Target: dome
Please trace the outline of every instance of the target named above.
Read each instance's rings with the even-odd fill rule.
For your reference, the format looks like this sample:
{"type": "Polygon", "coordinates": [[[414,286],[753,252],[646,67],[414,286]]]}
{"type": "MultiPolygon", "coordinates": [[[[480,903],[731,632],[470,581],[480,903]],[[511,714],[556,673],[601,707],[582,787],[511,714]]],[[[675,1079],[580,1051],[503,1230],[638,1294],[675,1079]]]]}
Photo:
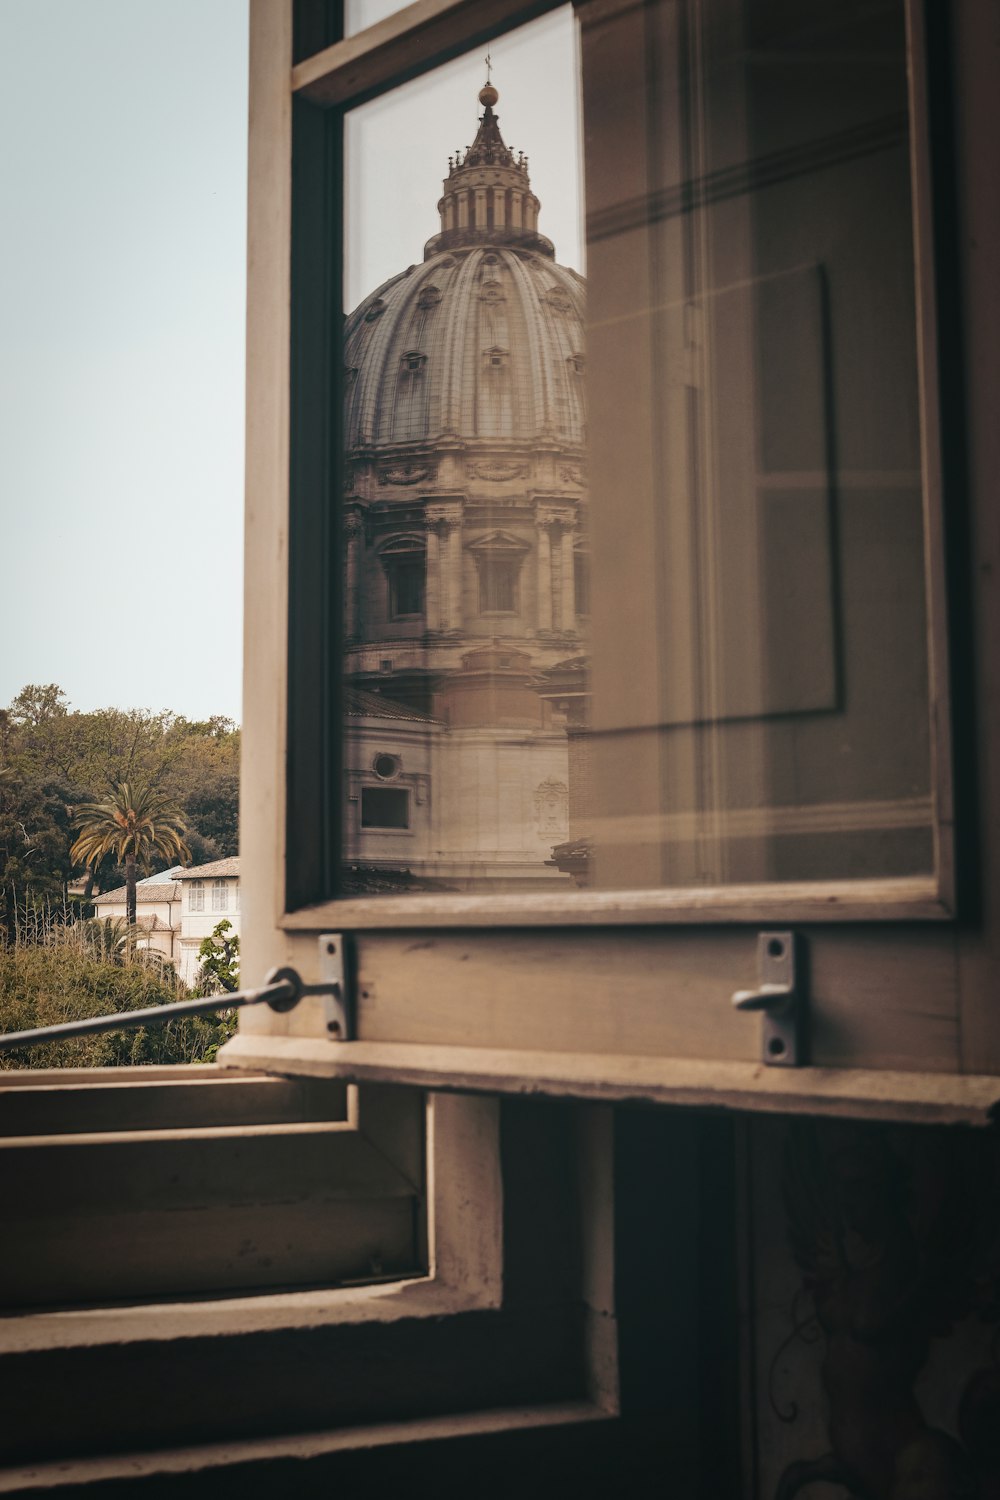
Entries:
{"type": "Polygon", "coordinates": [[[541,439],[578,450],[584,444],[584,281],[576,272],[555,263],[553,243],[538,232],[539,199],[531,192],[527,157],[505,146],[493,108],[500,95],[488,81],[478,97],[485,107],[473,146],[451,158],[438,207],[442,229],[426,244],[423,265],[412,266],[371,293],[348,318],[345,334],[345,441],[348,452],[409,443],[485,439],[531,448],[541,439]]]}
{"type": "Polygon", "coordinates": [[[439,251],[371,293],[348,319],[345,337],[346,392],[345,441],[348,450],[432,441],[440,437],[502,439],[530,445],[543,436],[576,448],[584,443],[584,279],[536,250],[519,245],[488,243],[439,251]]]}

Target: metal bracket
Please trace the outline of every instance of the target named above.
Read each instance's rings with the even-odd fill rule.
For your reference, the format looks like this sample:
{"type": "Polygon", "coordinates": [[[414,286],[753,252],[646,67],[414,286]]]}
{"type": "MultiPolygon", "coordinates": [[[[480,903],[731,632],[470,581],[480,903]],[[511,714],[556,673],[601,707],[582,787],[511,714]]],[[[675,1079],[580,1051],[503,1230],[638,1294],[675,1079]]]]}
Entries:
{"type": "Polygon", "coordinates": [[[794,1067],[804,1065],[806,1048],[805,1025],[806,999],[802,972],[804,967],[798,935],[791,931],[762,932],[758,936],[758,964],[759,984],[757,989],[736,991],[732,997],[732,1004],[738,1010],[763,1012],[761,1061],[768,1066],[794,1067]]]}
{"type": "Polygon", "coordinates": [[[326,986],[324,1015],[327,1032],[331,1039],[344,1042],[354,1040],[353,1007],[348,978],[344,938],[342,934],[322,934],[319,939],[319,968],[321,979],[326,986]]]}
{"type": "Polygon", "coordinates": [[[311,984],[304,983],[295,969],[288,967],[275,968],[267,976],[266,985],[272,987],[284,983],[288,993],[268,1001],[272,1009],[283,1012],[293,1009],[304,996],[322,997],[324,1001],[324,1021],[327,1034],[331,1040],[341,1042],[354,1040],[353,1007],[348,979],[344,936],[338,933],[328,933],[319,936],[319,982],[311,984]]]}

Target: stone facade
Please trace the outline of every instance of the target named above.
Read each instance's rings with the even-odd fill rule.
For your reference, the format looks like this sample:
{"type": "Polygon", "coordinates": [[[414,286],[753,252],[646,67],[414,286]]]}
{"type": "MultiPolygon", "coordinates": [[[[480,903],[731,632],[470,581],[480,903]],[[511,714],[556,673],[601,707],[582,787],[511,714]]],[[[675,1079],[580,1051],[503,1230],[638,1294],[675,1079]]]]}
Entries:
{"type": "MultiPolygon", "coordinates": [[[[345,671],[350,687],[425,715],[423,750],[406,749],[426,783],[425,812],[408,829],[372,830],[347,811],[348,860],[382,869],[404,855],[385,834],[408,835],[406,867],[467,890],[482,882],[520,885],[566,879],[548,861],[553,846],[565,838],[568,774],[565,716],[543,694],[546,673],[582,650],[587,624],[584,284],[578,273],[556,263],[552,243],[537,232],[539,200],[531,193],[527,160],[505,148],[493,108],[498,94],[489,84],[479,95],[484,110],[475,143],[464,155],[450,160],[440,205],[441,231],[425,246],[425,258],[371,293],[347,320],[345,335],[345,671]],[[563,788],[553,801],[544,788],[563,788]]],[[[379,743],[389,755],[402,721],[348,715],[347,797],[358,798],[379,743]]]]}

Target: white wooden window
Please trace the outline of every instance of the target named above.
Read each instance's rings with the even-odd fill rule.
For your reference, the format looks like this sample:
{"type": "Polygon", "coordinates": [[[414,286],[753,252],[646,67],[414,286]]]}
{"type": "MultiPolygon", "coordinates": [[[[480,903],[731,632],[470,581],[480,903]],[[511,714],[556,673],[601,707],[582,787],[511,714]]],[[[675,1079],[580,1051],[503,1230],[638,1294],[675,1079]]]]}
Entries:
{"type": "Polygon", "coordinates": [[[205,883],[201,880],[193,880],[188,883],[188,910],[192,912],[205,911],[205,883]]]}
{"type": "Polygon", "coordinates": [[[217,912],[223,912],[228,910],[229,902],[229,892],[228,881],[222,878],[218,878],[212,881],[212,911],[217,912]]]}
{"type": "MultiPolygon", "coordinates": [[[[825,49],[808,50],[778,87],[751,29],[708,25],[709,7],[696,11],[704,48],[682,48],[667,5],[579,4],[586,140],[588,350],[573,378],[588,388],[589,714],[577,740],[587,745],[591,803],[563,881],[538,894],[463,890],[337,898],[335,867],[305,879],[289,855],[269,876],[265,909],[284,911],[260,955],[292,945],[305,963],[320,930],[353,932],[358,955],[360,1043],[331,1052],[285,1021],[232,1043],[231,1061],[327,1066],[350,1075],[430,1081],[452,1076],[452,1048],[476,1047],[474,1076],[512,1088],[533,1049],[554,1090],[633,1088],[669,1098],[683,1058],[708,1057],[743,1067],[753,1097],[772,1100],[794,1083],[757,1069],[758,1026],[730,1008],[732,992],[755,982],[758,930],[806,923],[821,989],[812,1059],[834,1067],[859,1059],[858,1040],[822,1018],[856,1011],[860,972],[894,975],[893,987],[863,1013],[867,1069],[960,1069],[964,1052],[956,1024],[941,1054],[937,1019],[909,1008],[913,993],[935,993],[934,1014],[957,1015],[954,854],[944,587],[930,186],[919,8],[900,3],[861,94],[828,75],[825,49]],[[890,626],[881,547],[895,582],[890,626]],[[413,950],[408,931],[434,932],[433,942],[413,950]],[[834,162],[841,213],[828,212],[834,162]],[[831,224],[850,220],[857,232],[829,237],[831,224]],[[888,288],[910,286],[906,311],[888,288]]],[[[314,124],[347,107],[357,161],[368,109],[390,111],[393,84],[441,56],[402,22],[299,62],[292,77],[297,106],[314,124]]],[[[553,631],[575,623],[573,537],[561,493],[550,497],[521,570],[553,631]]],[[[282,598],[283,579],[269,570],[282,517],[262,512],[250,539],[260,598],[282,598]]],[[[286,762],[269,690],[247,716],[276,770],[286,762]]],[[[260,634],[261,684],[282,673],[284,622],[279,613],[260,634]]],[[[574,777],[538,776],[546,819],[563,796],[579,819],[574,777]]],[[[280,322],[285,283],[277,265],[257,304],[280,322]]],[[[869,19],[838,8],[836,24],[864,52],[869,19]]],[[[282,470],[261,426],[250,469],[282,470]]],[[[462,509],[451,499],[440,556],[451,558],[462,509]]],[[[457,5],[445,28],[455,49],[473,12],[457,5]]],[[[392,326],[392,296],[383,293],[379,328],[392,326]]],[[[308,757],[295,732],[291,775],[308,757]]],[[[794,1082],[808,1093],[821,1085],[811,1071],[794,1082]]],[[[269,817],[285,822],[280,792],[269,817]]]]}

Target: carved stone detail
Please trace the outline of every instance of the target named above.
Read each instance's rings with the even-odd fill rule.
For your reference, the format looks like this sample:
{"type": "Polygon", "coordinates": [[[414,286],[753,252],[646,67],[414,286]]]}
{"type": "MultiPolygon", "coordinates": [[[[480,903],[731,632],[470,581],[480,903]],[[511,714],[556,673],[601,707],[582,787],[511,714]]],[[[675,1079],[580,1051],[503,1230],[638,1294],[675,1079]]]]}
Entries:
{"type": "Polygon", "coordinates": [[[491,462],[487,461],[469,465],[469,472],[475,477],[490,482],[505,482],[523,477],[528,471],[528,464],[506,463],[502,461],[491,462]]]}
{"type": "Polygon", "coordinates": [[[570,312],[573,308],[570,300],[562,290],[556,287],[552,287],[543,293],[540,300],[555,311],[562,312],[570,312]]]}
{"type": "Polygon", "coordinates": [[[576,485],[581,486],[585,483],[585,477],[582,468],[576,465],[565,464],[560,467],[560,476],[564,482],[576,485]]]}
{"type": "Polygon", "coordinates": [[[433,476],[434,470],[429,466],[424,466],[408,464],[382,466],[379,471],[379,481],[384,484],[409,486],[420,483],[433,476]]]}
{"type": "Polygon", "coordinates": [[[568,789],[565,783],[550,777],[539,784],[534,794],[534,800],[539,833],[565,834],[568,828],[568,789]]]}

